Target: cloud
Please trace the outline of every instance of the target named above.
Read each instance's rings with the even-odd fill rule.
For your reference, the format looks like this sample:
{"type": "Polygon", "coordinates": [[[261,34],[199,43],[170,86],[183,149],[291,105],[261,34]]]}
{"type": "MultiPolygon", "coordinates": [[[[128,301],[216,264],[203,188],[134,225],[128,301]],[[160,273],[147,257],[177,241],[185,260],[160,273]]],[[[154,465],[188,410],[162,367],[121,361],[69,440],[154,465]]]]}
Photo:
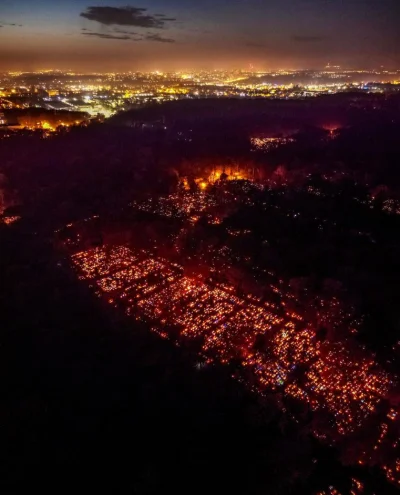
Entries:
{"type": "Polygon", "coordinates": [[[23,25],[22,24],[10,23],[2,22],[2,25],[0,27],[10,26],[11,27],[23,27],[23,25]]]}
{"type": "Polygon", "coordinates": [[[294,35],[291,37],[292,41],[303,43],[314,43],[321,42],[327,39],[327,37],[325,36],[316,36],[298,35],[294,35]]]}
{"type": "Polygon", "coordinates": [[[176,21],[176,18],[169,18],[164,14],[155,14],[154,17],[164,18],[161,20],[166,21],[176,21]]]}
{"type": "Polygon", "coordinates": [[[129,35],[136,35],[137,33],[129,31],[117,29],[112,30],[117,33],[129,35]]]}
{"type": "Polygon", "coordinates": [[[103,25],[108,25],[133,26],[145,28],[150,28],[161,29],[165,27],[166,22],[171,22],[176,20],[174,19],[165,17],[163,14],[153,15],[148,14],[146,8],[132,7],[128,6],[124,7],[96,6],[91,6],[79,15],[91,21],[95,21],[103,25]]]}
{"type": "Polygon", "coordinates": [[[104,39],[121,40],[131,40],[134,38],[130,38],[132,37],[126,35],[120,36],[102,33],[92,32],[83,32],[82,35],[87,36],[91,36],[100,38],[104,39]]]}
{"type": "Polygon", "coordinates": [[[175,40],[170,38],[166,38],[162,37],[157,34],[149,34],[146,36],[146,40],[158,42],[167,43],[175,43],[175,40]]]}

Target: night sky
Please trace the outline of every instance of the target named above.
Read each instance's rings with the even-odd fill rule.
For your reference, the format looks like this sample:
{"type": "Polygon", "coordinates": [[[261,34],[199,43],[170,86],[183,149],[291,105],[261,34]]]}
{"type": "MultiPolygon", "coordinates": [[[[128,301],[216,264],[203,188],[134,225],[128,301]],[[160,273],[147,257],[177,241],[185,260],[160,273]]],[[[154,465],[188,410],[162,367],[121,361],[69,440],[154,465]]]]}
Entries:
{"type": "Polygon", "coordinates": [[[140,0],[132,2],[126,0],[5,0],[0,0],[0,70],[31,70],[45,68],[83,70],[157,70],[204,68],[247,68],[252,64],[256,69],[293,68],[320,68],[329,63],[346,67],[370,68],[382,66],[396,68],[400,66],[400,0],[140,0]]]}

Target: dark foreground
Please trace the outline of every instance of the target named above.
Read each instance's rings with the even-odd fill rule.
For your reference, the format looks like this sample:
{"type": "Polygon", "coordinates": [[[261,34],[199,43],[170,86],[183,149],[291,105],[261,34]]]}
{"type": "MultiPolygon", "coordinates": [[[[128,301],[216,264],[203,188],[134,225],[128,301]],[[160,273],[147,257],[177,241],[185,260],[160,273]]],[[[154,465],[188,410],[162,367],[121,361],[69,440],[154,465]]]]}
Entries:
{"type": "MultiPolygon", "coordinates": [[[[188,353],[157,337],[144,328],[119,320],[91,298],[89,293],[57,265],[58,259],[50,245],[38,240],[22,226],[1,232],[1,328],[0,365],[3,378],[1,418],[1,492],[9,494],[20,493],[28,489],[59,493],[75,491],[151,494],[170,490],[179,493],[221,490],[225,493],[316,493],[330,485],[347,490],[352,473],[337,462],[334,451],[322,449],[310,437],[300,436],[293,423],[287,422],[271,404],[261,404],[251,397],[220,368],[197,370],[188,353]]],[[[368,474],[370,484],[380,484],[380,478],[368,474]]]]}

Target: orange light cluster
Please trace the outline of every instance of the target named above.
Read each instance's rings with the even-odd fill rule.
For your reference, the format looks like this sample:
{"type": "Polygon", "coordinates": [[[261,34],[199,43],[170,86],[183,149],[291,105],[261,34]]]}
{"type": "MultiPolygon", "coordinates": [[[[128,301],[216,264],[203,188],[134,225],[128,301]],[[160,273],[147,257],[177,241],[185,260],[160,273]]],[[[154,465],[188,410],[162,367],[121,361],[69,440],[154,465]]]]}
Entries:
{"type": "Polygon", "coordinates": [[[383,468],[385,472],[387,478],[390,482],[395,484],[400,487],[400,458],[397,458],[390,466],[385,465],[383,468]]]}
{"type": "Polygon", "coordinates": [[[187,218],[211,209],[217,205],[216,199],[210,195],[203,192],[189,193],[191,192],[186,192],[182,193],[177,193],[155,199],[151,198],[141,202],[134,202],[130,205],[135,209],[146,212],[155,214],[166,217],[175,218],[187,218]]]}
{"type": "Polygon", "coordinates": [[[109,275],[120,270],[131,266],[138,261],[138,257],[130,250],[125,247],[121,246],[109,250],[104,248],[98,248],[88,251],[83,251],[72,256],[72,262],[79,271],[79,279],[94,279],[109,275]]]}
{"type": "Polygon", "coordinates": [[[0,223],[2,223],[6,225],[10,225],[18,221],[22,217],[18,216],[9,216],[7,217],[2,218],[4,219],[0,219],[0,223]]]}
{"type": "Polygon", "coordinates": [[[377,368],[373,360],[362,357],[354,358],[349,350],[342,343],[322,343],[318,349],[318,359],[312,363],[306,375],[307,379],[305,387],[310,396],[310,402],[313,409],[325,409],[334,417],[339,433],[344,434],[353,431],[360,426],[367,416],[374,411],[377,404],[387,393],[392,382],[390,376],[377,368]]]}
{"type": "MultiPolygon", "coordinates": [[[[364,491],[364,484],[358,480],[354,478],[352,478],[352,486],[350,491],[350,495],[361,495],[364,491]]],[[[338,491],[335,487],[331,486],[328,489],[317,493],[316,495],[342,495],[342,493],[338,491]]]]}
{"type": "Polygon", "coordinates": [[[284,145],[294,142],[294,138],[274,137],[251,137],[250,140],[252,146],[252,150],[257,151],[262,151],[266,152],[284,145]]]}

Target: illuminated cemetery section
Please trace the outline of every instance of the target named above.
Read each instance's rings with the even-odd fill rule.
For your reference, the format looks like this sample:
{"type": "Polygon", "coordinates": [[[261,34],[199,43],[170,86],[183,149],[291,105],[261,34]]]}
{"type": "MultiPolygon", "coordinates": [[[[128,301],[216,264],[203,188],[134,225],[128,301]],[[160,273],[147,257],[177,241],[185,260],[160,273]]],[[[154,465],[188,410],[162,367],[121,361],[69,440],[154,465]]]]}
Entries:
{"type": "Polygon", "coordinates": [[[96,249],[76,254],[72,258],[74,264],[78,270],[80,279],[92,279],[100,277],[131,266],[138,261],[138,257],[134,255],[132,251],[125,247],[118,247],[111,249],[96,249]]]}
{"type": "Polygon", "coordinates": [[[164,197],[160,197],[156,199],[150,198],[145,201],[139,202],[133,202],[131,205],[134,209],[145,212],[154,214],[165,217],[176,218],[183,219],[206,211],[214,207],[218,204],[217,200],[212,196],[200,191],[192,194],[187,192],[173,194],[164,197]]]}
{"type": "MultiPolygon", "coordinates": [[[[263,302],[254,297],[241,298],[236,295],[233,287],[226,285],[210,285],[199,280],[185,277],[181,268],[166,261],[157,259],[144,252],[135,253],[125,246],[110,248],[97,248],[72,255],[72,261],[81,279],[87,279],[108,302],[120,307],[130,316],[152,322],[153,329],[164,337],[168,337],[168,329],[177,328],[180,342],[199,337],[199,354],[209,363],[213,362],[228,363],[234,359],[244,382],[252,389],[259,393],[275,390],[305,403],[314,411],[325,411],[331,419],[330,423],[340,435],[355,431],[375,409],[380,400],[386,396],[393,382],[392,378],[378,367],[374,361],[363,354],[355,356],[351,354],[346,344],[319,341],[314,330],[306,326],[299,315],[277,310],[276,305],[263,302]]],[[[330,426],[326,426],[328,436],[330,426]]]]}

